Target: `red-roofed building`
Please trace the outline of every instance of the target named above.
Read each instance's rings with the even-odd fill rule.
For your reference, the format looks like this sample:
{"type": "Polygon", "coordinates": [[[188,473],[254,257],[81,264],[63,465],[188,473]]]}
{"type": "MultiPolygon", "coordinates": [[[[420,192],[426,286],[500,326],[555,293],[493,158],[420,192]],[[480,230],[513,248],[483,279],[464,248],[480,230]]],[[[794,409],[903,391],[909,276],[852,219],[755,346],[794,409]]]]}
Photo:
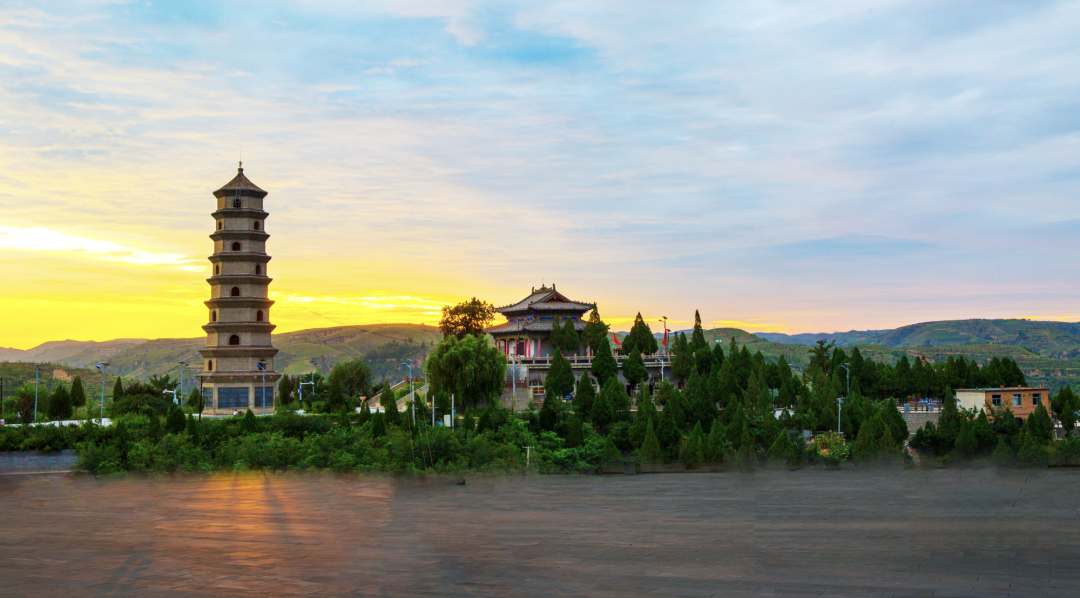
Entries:
{"type": "MultiPolygon", "coordinates": [[[[486,332],[492,336],[499,350],[509,357],[525,358],[552,357],[554,348],[549,340],[554,323],[570,320],[579,334],[585,328],[584,314],[592,308],[592,304],[574,301],[559,293],[553,284],[551,288],[543,286],[538,289],[533,288],[529,296],[516,303],[498,308],[494,310],[507,318],[507,323],[487,328],[486,332]]],[[[590,353],[587,347],[579,346],[578,350],[567,353],[567,356],[585,356],[590,353]]]]}

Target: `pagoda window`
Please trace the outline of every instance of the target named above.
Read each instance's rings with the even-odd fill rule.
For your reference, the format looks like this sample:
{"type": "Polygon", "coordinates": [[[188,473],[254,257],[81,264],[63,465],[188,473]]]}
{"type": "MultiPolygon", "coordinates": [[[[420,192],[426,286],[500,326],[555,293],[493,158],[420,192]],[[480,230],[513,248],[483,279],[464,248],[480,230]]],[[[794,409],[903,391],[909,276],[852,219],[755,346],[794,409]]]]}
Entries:
{"type": "Polygon", "coordinates": [[[217,319],[216,311],[212,311],[211,314],[211,321],[216,323],[217,319]]]}
{"type": "Polygon", "coordinates": [[[261,267],[260,265],[256,265],[255,268],[255,275],[260,275],[262,274],[261,267]]]}
{"type": "Polygon", "coordinates": [[[256,222],[253,222],[253,229],[256,230],[260,230],[260,225],[258,221],[254,221],[256,222]]]}
{"type": "Polygon", "coordinates": [[[231,335],[229,338],[229,345],[232,346],[236,346],[240,345],[240,339],[238,335],[231,335]]]}
{"type": "Polygon", "coordinates": [[[215,265],[214,268],[214,275],[218,275],[220,271],[219,270],[219,266],[215,265]]]}
{"type": "Polygon", "coordinates": [[[240,291],[239,287],[233,287],[231,290],[231,296],[234,297],[240,297],[240,291]]]}
{"type": "Polygon", "coordinates": [[[234,251],[241,251],[241,244],[238,242],[234,242],[231,247],[233,252],[234,251]]]}
{"type": "Polygon", "coordinates": [[[218,221],[218,230],[222,230],[223,228],[223,223],[222,221],[218,221]]]}
{"type": "Polygon", "coordinates": [[[257,322],[261,322],[264,320],[263,311],[259,310],[256,314],[256,320],[257,322]]]}
{"type": "Polygon", "coordinates": [[[213,371],[213,362],[212,360],[208,360],[207,365],[207,370],[209,371],[213,371]]]}
{"type": "Polygon", "coordinates": [[[235,198],[233,203],[233,207],[236,208],[240,208],[241,206],[241,201],[239,198],[235,198]]]}

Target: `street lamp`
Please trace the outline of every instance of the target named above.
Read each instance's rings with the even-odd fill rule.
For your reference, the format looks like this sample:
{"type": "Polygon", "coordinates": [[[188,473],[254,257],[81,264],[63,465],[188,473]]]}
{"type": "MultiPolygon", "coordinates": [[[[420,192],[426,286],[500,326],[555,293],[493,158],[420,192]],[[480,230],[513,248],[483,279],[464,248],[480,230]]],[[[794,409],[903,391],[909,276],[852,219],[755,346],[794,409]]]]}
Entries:
{"type": "Polygon", "coordinates": [[[407,359],[401,366],[409,368],[410,401],[412,406],[412,422],[415,429],[416,426],[416,421],[415,398],[413,394],[413,377],[412,372],[413,368],[411,359],[407,359]]]}
{"type": "Polygon", "coordinates": [[[838,437],[841,433],[841,429],[842,405],[844,401],[844,398],[838,398],[836,402],[837,402],[838,406],[838,437]]]}
{"type": "Polygon", "coordinates": [[[176,396],[177,392],[176,390],[164,390],[163,389],[162,394],[171,394],[172,396],[172,400],[174,404],[177,404],[177,400],[176,396]]]}
{"type": "Polygon", "coordinates": [[[663,359],[659,357],[655,360],[660,363],[661,369],[661,382],[665,381],[664,380],[664,369],[665,363],[663,359]]]}
{"type": "Polygon", "coordinates": [[[178,361],[180,368],[180,389],[179,389],[181,400],[183,399],[184,395],[184,388],[183,381],[184,369],[189,363],[185,361],[178,361]]]}
{"type": "Polygon", "coordinates": [[[98,365],[94,367],[102,372],[102,387],[100,408],[99,425],[101,425],[103,421],[103,408],[104,404],[106,371],[107,368],[110,364],[107,362],[103,362],[98,365]]]}
{"type": "Polygon", "coordinates": [[[38,394],[39,374],[42,367],[38,366],[35,372],[35,407],[33,416],[32,421],[36,422],[36,418],[38,410],[38,394]]]}
{"type": "Polygon", "coordinates": [[[850,397],[850,368],[848,364],[842,364],[839,366],[846,370],[847,388],[846,395],[844,396],[850,397]]]}
{"type": "Polygon", "coordinates": [[[262,407],[262,415],[265,415],[266,399],[266,387],[265,383],[266,367],[266,361],[259,361],[257,365],[258,369],[262,371],[261,403],[262,407]]]}
{"type": "Polygon", "coordinates": [[[667,316],[662,316],[662,320],[657,320],[663,324],[664,334],[664,339],[665,343],[663,346],[663,353],[667,354],[669,351],[668,347],[666,343],[668,335],[668,330],[666,324],[667,320],[667,316]]]}

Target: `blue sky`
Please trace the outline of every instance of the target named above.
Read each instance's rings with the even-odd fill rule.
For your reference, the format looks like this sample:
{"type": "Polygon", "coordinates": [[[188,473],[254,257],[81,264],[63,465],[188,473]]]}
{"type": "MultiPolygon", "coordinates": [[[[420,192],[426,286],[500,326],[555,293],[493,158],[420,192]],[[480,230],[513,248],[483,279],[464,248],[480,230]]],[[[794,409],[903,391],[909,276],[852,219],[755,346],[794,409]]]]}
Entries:
{"type": "MultiPolygon", "coordinates": [[[[1080,2],[508,2],[389,2],[7,2],[0,10],[0,164],[0,266],[14,274],[0,304],[16,313],[44,301],[69,302],[62,328],[77,338],[109,336],[114,329],[87,328],[75,304],[109,305],[122,312],[131,276],[142,279],[138,300],[176,315],[174,328],[128,326],[123,334],[195,336],[202,321],[211,192],[230,178],[241,150],[248,175],[269,192],[280,330],[334,324],[313,311],[350,323],[397,320],[432,321],[429,303],[398,309],[400,296],[445,303],[476,295],[499,304],[513,302],[544,279],[622,323],[637,313],[687,322],[698,307],[707,322],[790,332],[882,328],[929,320],[974,317],[1030,317],[1077,320],[1077,198],[1080,151],[1080,2]],[[32,240],[39,229],[74,240],[50,249],[32,240]]],[[[28,344],[46,332],[0,326],[0,344],[28,344]]]]}

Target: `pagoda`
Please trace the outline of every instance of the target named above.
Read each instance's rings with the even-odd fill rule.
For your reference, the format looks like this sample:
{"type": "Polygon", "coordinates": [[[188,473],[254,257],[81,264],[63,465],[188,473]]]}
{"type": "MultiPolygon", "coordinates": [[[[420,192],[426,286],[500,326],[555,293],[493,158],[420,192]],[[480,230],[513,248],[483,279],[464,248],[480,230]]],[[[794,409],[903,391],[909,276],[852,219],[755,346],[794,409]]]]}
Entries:
{"type": "Polygon", "coordinates": [[[209,323],[202,327],[207,334],[206,347],[199,352],[203,358],[203,372],[200,376],[206,410],[211,413],[230,413],[250,408],[259,413],[274,411],[274,386],[280,376],[274,370],[273,359],[278,350],[272,346],[271,334],[275,326],[270,323],[270,308],[274,302],[268,299],[268,286],[272,280],[268,276],[267,265],[271,258],[266,252],[265,243],[269,236],[265,231],[266,212],[263,203],[267,193],[247,179],[241,163],[237,174],[229,183],[213,193],[216,199],[215,230],[210,236],[214,243],[214,254],[209,257],[213,274],[207,281],[211,288],[211,298],[207,302],[209,323]]]}
{"type": "MultiPolygon", "coordinates": [[[[582,319],[585,313],[592,308],[593,304],[574,301],[559,293],[554,284],[549,288],[542,285],[539,289],[533,288],[529,296],[516,303],[498,308],[494,310],[507,318],[506,323],[484,330],[493,337],[496,345],[506,356],[517,358],[545,358],[553,356],[553,348],[549,339],[554,323],[570,319],[579,334],[584,329],[586,322],[582,319]]],[[[580,347],[576,350],[569,355],[590,355],[590,350],[586,347],[580,347]]]]}

